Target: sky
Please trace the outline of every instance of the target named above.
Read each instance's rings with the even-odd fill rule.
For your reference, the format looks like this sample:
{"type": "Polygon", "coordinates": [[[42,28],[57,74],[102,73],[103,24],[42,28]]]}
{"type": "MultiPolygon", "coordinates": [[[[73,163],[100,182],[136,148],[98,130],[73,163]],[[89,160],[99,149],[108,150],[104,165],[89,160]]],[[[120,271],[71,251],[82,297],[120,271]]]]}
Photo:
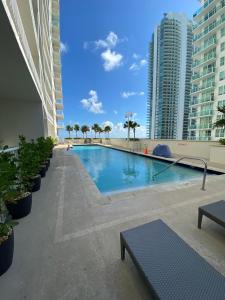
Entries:
{"type": "MultiPolygon", "coordinates": [[[[193,13],[201,6],[197,0],[106,0],[61,0],[60,14],[61,30],[62,85],[63,89],[64,113],[64,126],[78,124],[92,126],[95,122],[102,126],[109,124],[112,128],[111,137],[125,137],[127,134],[123,127],[126,112],[133,112],[133,118],[140,126],[137,131],[137,137],[146,137],[146,115],[148,67],[148,48],[152,33],[163,17],[165,12],[184,12],[191,20],[193,13]]],[[[69,136],[66,131],[61,131],[61,137],[69,136]]]]}

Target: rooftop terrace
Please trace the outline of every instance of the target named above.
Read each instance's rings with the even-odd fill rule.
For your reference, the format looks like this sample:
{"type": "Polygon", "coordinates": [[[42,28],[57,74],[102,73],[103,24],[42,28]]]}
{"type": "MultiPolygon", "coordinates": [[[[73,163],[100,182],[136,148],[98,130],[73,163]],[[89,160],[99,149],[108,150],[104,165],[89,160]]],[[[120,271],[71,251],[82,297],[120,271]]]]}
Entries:
{"type": "Polygon", "coordinates": [[[78,158],[67,154],[63,148],[56,148],[47,177],[43,181],[41,190],[33,195],[33,208],[31,214],[20,221],[20,225],[15,228],[15,253],[13,265],[0,279],[1,299],[8,300],[15,299],[19,300],[26,299],[32,300],[49,299],[95,299],[99,300],[116,299],[126,300],[151,299],[148,290],[128,256],[125,262],[120,261],[120,252],[119,235],[120,231],[160,218],[164,220],[174,231],[220,272],[225,276],[225,230],[221,227],[208,219],[203,219],[203,226],[201,230],[197,229],[197,210],[198,206],[217,201],[225,198],[224,184],[225,175],[207,177],[207,191],[200,191],[201,180],[190,183],[185,183],[178,185],[163,185],[131,192],[116,194],[105,197],[100,194],[78,158]]]}

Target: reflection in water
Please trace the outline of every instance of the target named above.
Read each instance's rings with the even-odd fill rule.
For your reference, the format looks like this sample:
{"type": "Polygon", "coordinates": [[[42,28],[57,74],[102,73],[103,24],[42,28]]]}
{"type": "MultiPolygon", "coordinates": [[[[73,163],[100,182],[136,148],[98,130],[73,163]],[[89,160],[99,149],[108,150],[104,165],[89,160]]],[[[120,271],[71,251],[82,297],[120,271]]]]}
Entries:
{"type": "Polygon", "coordinates": [[[123,169],[123,181],[126,183],[132,183],[138,176],[140,171],[136,170],[136,163],[135,156],[133,155],[129,155],[131,156],[126,156],[126,160],[124,160],[125,166],[123,169]]]}

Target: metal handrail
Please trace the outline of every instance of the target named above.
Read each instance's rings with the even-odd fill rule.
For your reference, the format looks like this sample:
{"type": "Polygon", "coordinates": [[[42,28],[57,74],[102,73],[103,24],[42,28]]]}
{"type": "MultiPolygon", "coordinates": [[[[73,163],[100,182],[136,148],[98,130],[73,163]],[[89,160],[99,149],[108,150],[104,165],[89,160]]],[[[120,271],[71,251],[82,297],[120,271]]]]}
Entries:
{"type": "Polygon", "coordinates": [[[197,160],[203,162],[205,167],[204,168],[203,178],[202,187],[201,189],[204,191],[205,191],[205,187],[207,171],[207,163],[204,159],[191,157],[187,156],[186,156],[179,158],[179,159],[168,166],[162,170],[152,176],[153,181],[154,180],[156,176],[157,176],[173,166],[174,165],[181,161],[181,160],[186,159],[190,159],[197,160]]]}

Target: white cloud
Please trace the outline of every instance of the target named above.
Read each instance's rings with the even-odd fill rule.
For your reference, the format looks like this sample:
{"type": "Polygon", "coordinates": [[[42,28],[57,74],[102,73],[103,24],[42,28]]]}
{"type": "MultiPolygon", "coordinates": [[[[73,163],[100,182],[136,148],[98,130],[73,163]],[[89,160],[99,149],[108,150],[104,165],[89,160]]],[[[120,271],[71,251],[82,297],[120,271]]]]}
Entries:
{"type": "Polygon", "coordinates": [[[100,39],[100,40],[95,41],[95,45],[97,49],[101,48],[105,48],[110,49],[115,48],[119,41],[120,41],[118,37],[114,32],[110,32],[106,38],[105,40],[100,39]]]}
{"type": "Polygon", "coordinates": [[[84,49],[90,49],[95,50],[102,49],[101,57],[103,61],[103,64],[104,70],[108,72],[120,67],[122,65],[123,59],[123,55],[113,50],[119,43],[123,42],[128,39],[120,39],[117,34],[112,31],[111,30],[105,39],[100,39],[93,42],[84,42],[84,46],[83,44],[84,49]]]}
{"type": "Polygon", "coordinates": [[[68,45],[66,43],[60,42],[60,49],[61,53],[67,53],[69,49],[68,45]]]}
{"type": "Polygon", "coordinates": [[[121,97],[126,99],[132,96],[142,96],[146,94],[142,91],[140,92],[136,92],[130,91],[132,92],[129,91],[125,92],[125,91],[121,93],[121,97]]]}
{"type": "Polygon", "coordinates": [[[133,53],[133,58],[136,60],[138,60],[140,57],[141,56],[135,53],[133,53]]]}
{"type": "Polygon", "coordinates": [[[83,108],[87,109],[87,110],[96,114],[100,114],[104,113],[103,106],[102,102],[100,101],[99,101],[97,93],[95,90],[90,90],[89,95],[91,96],[87,99],[85,99],[85,98],[81,100],[81,105],[82,103],[83,108]]]}
{"type": "Polygon", "coordinates": [[[141,56],[135,53],[133,54],[133,58],[137,61],[132,64],[131,65],[129,68],[130,71],[137,71],[141,69],[142,68],[147,65],[147,60],[145,58],[141,58],[141,56]]]}
{"type": "Polygon", "coordinates": [[[123,56],[119,53],[114,52],[116,51],[111,51],[111,49],[108,49],[102,53],[101,56],[101,57],[103,60],[104,61],[103,66],[106,72],[107,70],[108,72],[120,67],[122,64],[123,56]]]}
{"type": "Polygon", "coordinates": [[[117,110],[113,110],[113,112],[116,116],[118,113],[118,111],[117,110]]]}

